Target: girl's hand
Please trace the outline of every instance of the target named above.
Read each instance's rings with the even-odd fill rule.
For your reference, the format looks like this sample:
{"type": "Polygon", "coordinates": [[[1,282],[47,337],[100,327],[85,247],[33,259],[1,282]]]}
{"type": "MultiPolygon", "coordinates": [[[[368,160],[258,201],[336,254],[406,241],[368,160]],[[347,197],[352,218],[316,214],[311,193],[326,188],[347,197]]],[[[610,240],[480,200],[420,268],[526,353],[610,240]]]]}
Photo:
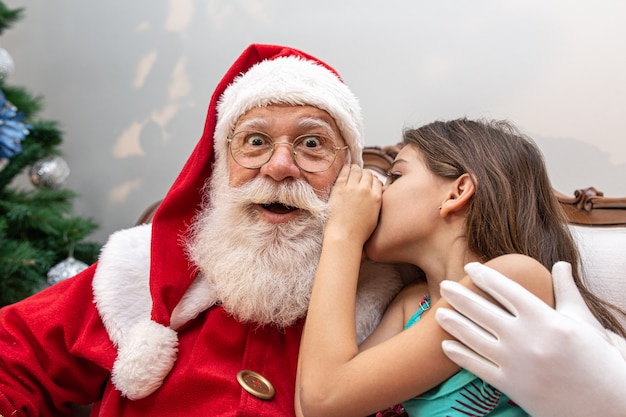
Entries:
{"type": "Polygon", "coordinates": [[[369,170],[361,168],[357,165],[346,165],[342,169],[335,183],[329,199],[330,209],[330,215],[326,227],[325,234],[339,237],[348,238],[364,243],[376,227],[381,204],[382,184],[369,170]]]}

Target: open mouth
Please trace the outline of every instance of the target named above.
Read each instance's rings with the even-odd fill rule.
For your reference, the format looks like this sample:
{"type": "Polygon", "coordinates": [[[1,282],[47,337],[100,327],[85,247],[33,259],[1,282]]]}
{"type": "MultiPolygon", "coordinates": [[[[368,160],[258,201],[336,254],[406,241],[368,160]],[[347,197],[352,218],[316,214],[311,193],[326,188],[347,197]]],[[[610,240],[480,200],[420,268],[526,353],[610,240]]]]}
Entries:
{"type": "Polygon", "coordinates": [[[276,214],[284,214],[289,213],[298,209],[297,207],[289,206],[280,203],[274,202],[275,203],[265,204],[261,204],[262,207],[266,210],[276,214]]]}

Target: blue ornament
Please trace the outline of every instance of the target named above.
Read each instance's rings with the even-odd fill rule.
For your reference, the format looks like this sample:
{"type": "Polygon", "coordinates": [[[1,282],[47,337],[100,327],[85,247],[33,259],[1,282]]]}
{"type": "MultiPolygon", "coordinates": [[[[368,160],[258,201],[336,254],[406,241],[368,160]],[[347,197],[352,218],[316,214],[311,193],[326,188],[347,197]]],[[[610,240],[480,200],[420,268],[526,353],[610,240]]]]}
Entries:
{"type": "Polygon", "coordinates": [[[21,112],[17,111],[16,107],[7,101],[2,91],[0,89],[0,158],[9,158],[22,152],[22,148],[21,143],[28,134],[32,126],[22,123],[24,116],[21,112]]]}

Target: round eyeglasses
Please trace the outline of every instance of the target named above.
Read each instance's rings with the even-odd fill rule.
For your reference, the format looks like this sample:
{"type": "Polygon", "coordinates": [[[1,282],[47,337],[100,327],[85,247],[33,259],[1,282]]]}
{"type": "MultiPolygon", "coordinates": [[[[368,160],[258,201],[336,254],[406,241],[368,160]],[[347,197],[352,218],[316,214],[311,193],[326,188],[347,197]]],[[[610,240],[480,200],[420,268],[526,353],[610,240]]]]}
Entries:
{"type": "Polygon", "coordinates": [[[231,155],[236,163],[244,168],[255,169],[259,168],[268,162],[271,158],[277,145],[288,145],[292,147],[291,154],[295,164],[304,171],[314,173],[326,171],[332,166],[336,158],[336,151],[348,150],[349,146],[337,147],[331,139],[323,135],[315,134],[307,134],[296,137],[293,142],[273,142],[271,137],[264,133],[256,131],[237,131],[228,140],[231,155]]]}

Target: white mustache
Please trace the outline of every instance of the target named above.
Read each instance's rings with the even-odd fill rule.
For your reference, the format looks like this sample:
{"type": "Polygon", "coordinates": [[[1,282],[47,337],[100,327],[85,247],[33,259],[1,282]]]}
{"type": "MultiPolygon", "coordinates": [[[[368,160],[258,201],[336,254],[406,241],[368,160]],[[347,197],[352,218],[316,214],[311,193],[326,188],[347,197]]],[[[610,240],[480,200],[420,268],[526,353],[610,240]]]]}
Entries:
{"type": "Polygon", "coordinates": [[[278,203],[288,206],[305,210],[316,216],[325,216],[327,212],[328,206],[327,202],[330,190],[323,191],[325,200],[319,197],[315,192],[312,186],[303,180],[283,181],[276,183],[264,178],[255,178],[240,187],[233,187],[229,190],[232,194],[232,201],[239,202],[245,204],[265,204],[278,203]]]}

